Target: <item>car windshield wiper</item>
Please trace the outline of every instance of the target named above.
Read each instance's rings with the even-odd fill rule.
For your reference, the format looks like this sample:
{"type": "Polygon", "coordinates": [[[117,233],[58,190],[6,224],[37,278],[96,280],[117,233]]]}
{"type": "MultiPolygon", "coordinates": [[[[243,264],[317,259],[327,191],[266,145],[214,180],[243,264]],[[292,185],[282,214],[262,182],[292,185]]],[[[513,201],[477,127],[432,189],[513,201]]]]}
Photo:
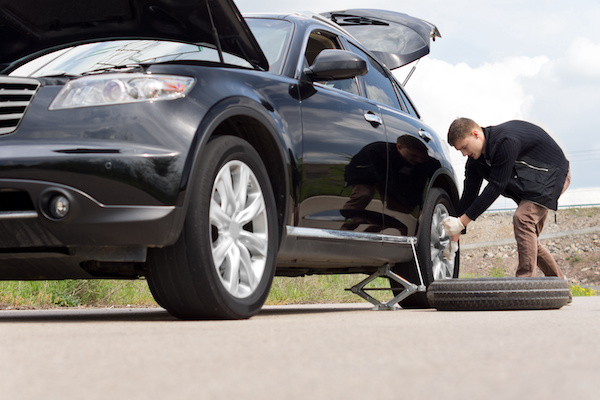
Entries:
{"type": "Polygon", "coordinates": [[[377,25],[388,26],[389,24],[385,22],[378,20],[370,18],[359,16],[355,16],[340,14],[333,14],[331,17],[332,21],[336,23],[341,26],[348,25],[377,25]]]}
{"type": "Polygon", "coordinates": [[[89,75],[100,74],[108,72],[129,72],[140,71],[145,72],[146,67],[139,64],[129,64],[125,65],[113,65],[84,72],[82,75],[89,75]]]}

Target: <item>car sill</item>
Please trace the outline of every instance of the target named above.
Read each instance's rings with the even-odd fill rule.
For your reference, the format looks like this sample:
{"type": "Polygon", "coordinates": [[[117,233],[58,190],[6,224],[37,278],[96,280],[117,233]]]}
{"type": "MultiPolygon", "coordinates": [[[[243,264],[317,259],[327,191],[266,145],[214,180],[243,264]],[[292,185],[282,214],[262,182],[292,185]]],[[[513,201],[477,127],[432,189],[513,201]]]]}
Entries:
{"type": "Polygon", "coordinates": [[[295,237],[299,239],[311,239],[334,240],[347,240],[380,243],[385,243],[401,245],[413,245],[417,243],[417,238],[409,236],[396,236],[381,234],[347,231],[330,230],[326,229],[287,226],[286,229],[288,237],[295,237]]]}
{"type": "Polygon", "coordinates": [[[35,211],[2,211],[4,212],[0,212],[0,220],[25,219],[34,218],[38,218],[38,213],[35,211]]]}

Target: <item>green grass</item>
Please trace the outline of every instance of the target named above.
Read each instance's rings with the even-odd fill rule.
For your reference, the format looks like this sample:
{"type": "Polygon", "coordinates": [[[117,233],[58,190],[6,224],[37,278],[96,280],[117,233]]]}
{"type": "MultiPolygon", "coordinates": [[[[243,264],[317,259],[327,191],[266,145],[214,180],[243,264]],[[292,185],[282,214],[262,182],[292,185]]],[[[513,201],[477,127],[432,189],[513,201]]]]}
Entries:
{"type": "MultiPolygon", "coordinates": [[[[0,309],[13,308],[43,308],[70,307],[157,307],[154,301],[145,280],[62,280],[60,281],[0,281],[0,309]]],[[[362,302],[361,298],[347,290],[367,276],[358,273],[357,275],[333,275],[298,277],[294,278],[282,277],[275,277],[266,304],[274,305],[287,304],[338,303],[362,302]]],[[[389,290],[382,292],[368,292],[372,296],[381,300],[390,300],[393,296],[389,290]]],[[[387,279],[379,278],[370,284],[369,287],[390,287],[387,279]]]]}
{"type": "MultiPolygon", "coordinates": [[[[360,297],[347,290],[358,283],[366,277],[366,275],[358,274],[353,275],[317,275],[302,277],[275,277],[273,283],[269,296],[266,303],[271,305],[290,304],[335,303],[347,303],[363,301],[360,297]]],[[[369,295],[380,300],[388,300],[394,297],[390,291],[383,291],[381,292],[369,292],[369,295]]],[[[377,288],[389,288],[389,280],[382,278],[378,278],[371,283],[368,287],[377,288]]]]}
{"type": "Polygon", "coordinates": [[[60,281],[8,281],[0,282],[0,308],[41,308],[64,307],[93,306],[129,306],[141,307],[156,306],[145,280],[128,281],[124,280],[62,280],[60,281]]]}
{"type": "Polygon", "coordinates": [[[585,288],[578,285],[572,285],[570,288],[573,296],[594,296],[598,295],[598,291],[595,290],[590,288],[585,288]]]}

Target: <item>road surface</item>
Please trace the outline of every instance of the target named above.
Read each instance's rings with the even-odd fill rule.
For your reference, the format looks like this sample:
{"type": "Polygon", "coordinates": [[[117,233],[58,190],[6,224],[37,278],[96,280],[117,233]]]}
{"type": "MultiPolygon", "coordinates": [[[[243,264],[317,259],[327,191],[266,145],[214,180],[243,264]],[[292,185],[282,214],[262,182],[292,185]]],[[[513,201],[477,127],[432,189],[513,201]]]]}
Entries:
{"type": "Polygon", "coordinates": [[[0,399],[145,399],[425,399],[578,399],[598,397],[598,374],[600,370],[600,297],[580,298],[559,310],[492,312],[443,312],[429,310],[372,311],[369,303],[337,305],[269,306],[253,319],[241,321],[177,321],[160,309],[72,309],[37,311],[0,310],[0,399]]]}

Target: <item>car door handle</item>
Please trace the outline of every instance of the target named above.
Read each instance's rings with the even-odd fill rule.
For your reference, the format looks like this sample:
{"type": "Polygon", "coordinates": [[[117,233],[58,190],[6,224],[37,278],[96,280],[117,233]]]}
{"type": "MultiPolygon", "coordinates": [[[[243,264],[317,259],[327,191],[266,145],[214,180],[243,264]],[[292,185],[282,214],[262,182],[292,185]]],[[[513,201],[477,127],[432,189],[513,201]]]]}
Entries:
{"type": "Polygon", "coordinates": [[[383,124],[383,122],[381,118],[376,114],[370,111],[364,114],[364,116],[365,120],[372,124],[375,128],[376,127],[383,124]]]}
{"type": "Polygon", "coordinates": [[[427,142],[431,141],[432,137],[430,133],[423,129],[419,129],[418,133],[421,138],[427,142]]]}

